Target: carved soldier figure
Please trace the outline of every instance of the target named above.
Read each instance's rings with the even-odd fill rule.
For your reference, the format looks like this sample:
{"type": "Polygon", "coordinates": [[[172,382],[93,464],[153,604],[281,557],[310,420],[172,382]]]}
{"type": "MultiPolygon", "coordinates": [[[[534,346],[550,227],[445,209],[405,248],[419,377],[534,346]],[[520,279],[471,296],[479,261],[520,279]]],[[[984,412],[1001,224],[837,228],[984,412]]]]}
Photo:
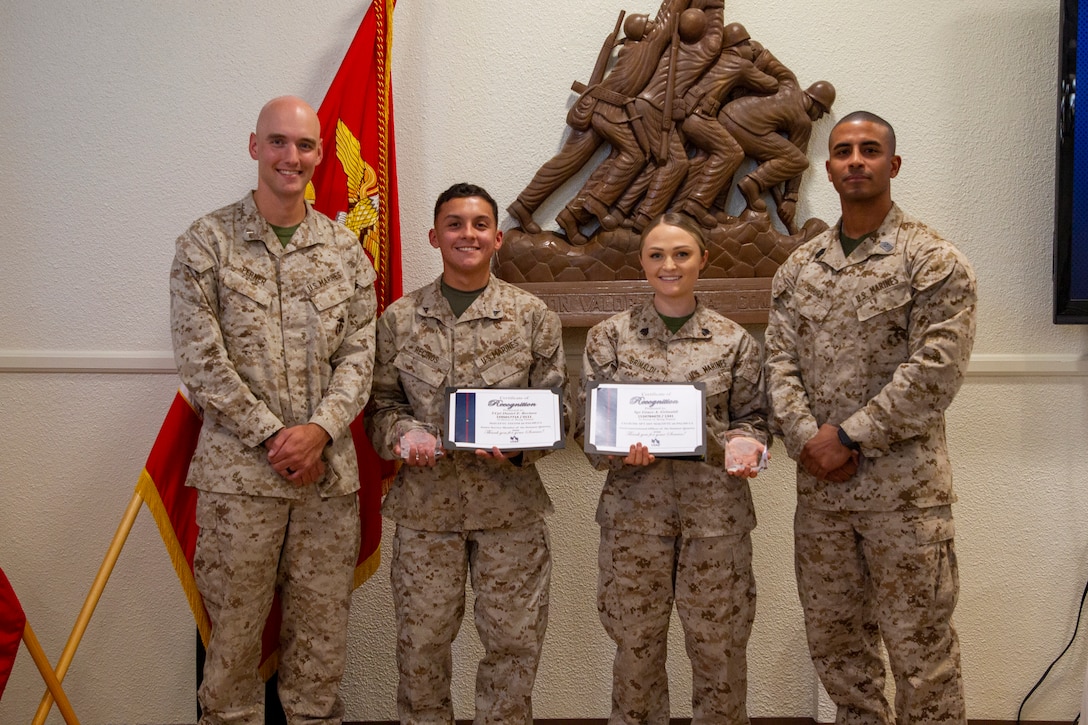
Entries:
{"type": "MultiPolygon", "coordinates": [[[[627,216],[636,203],[641,202],[627,224],[635,231],[640,231],[654,218],[664,212],[687,172],[688,157],[684,143],[675,122],[683,119],[683,110],[676,102],[719,57],[723,34],[723,3],[719,0],[709,0],[701,12],[693,9],[685,12],[681,18],[678,36],[668,54],[663,56],[650,83],[634,101],[637,116],[632,125],[651,162],[637,179],[632,176],[616,206],[620,215],[627,216]]],[[[606,218],[598,214],[604,228],[614,227],[618,217],[606,218]]]]}
{"type": "MultiPolygon", "coordinates": [[[[767,207],[761,196],[767,192],[773,192],[778,184],[786,183],[777,206],[778,215],[791,233],[795,233],[794,218],[802,174],[808,165],[807,150],[812,124],[830,110],[835,98],[835,89],[828,81],[818,81],[802,92],[795,80],[781,80],[777,93],[772,96],[746,96],[728,103],[719,114],[719,120],[747,154],[761,164],[737,184],[751,209],[764,212],[767,207]]],[[[728,174],[729,179],[738,167],[733,167],[728,174]]]]}
{"type": "MultiPolygon", "coordinates": [[[[601,79],[596,78],[604,73],[603,63],[608,57],[601,57],[588,87],[568,112],[567,122],[572,129],[562,148],[555,156],[540,167],[533,179],[507,209],[525,231],[532,234],[540,233],[541,229],[534,221],[532,215],[549,196],[583,167],[606,140],[595,130],[590,122],[595,106],[601,98],[626,97],[634,94],[646,83],[653,65],[644,59],[655,51],[655,44],[642,45],[643,38],[654,25],[645,14],[634,14],[627,17],[623,25],[624,38],[617,43],[614,32],[606,39],[602,54],[610,53],[616,45],[622,45],[612,71],[601,79]]],[[[657,48],[656,52],[660,54],[664,48],[657,48]]]]}
{"type": "Polygon", "coordinates": [[[736,170],[744,158],[744,151],[717,118],[719,110],[735,88],[742,87],[760,93],[775,93],[779,84],[777,79],[757,68],[753,61],[754,51],[748,32],[741,23],[730,23],[724,30],[723,49],[717,61],[685,95],[682,104],[687,114],[681,128],[687,141],[701,153],[689,163],[689,177],[684,189],[673,200],[674,210],[686,213],[707,228],[714,228],[719,221],[710,211],[719,194],[731,181],[730,169],[736,170]]]}
{"type": "MultiPolygon", "coordinates": [[[[597,215],[598,220],[607,213],[608,208],[623,192],[645,163],[646,156],[632,126],[632,96],[646,86],[657,70],[663,55],[678,27],[681,13],[688,8],[691,0],[664,0],[657,15],[640,42],[629,48],[609,74],[609,79],[622,72],[618,79],[596,90],[592,88],[583,95],[593,98],[590,126],[612,146],[612,155],[595,170],[581,191],[556,217],[572,244],[584,244],[587,240],[578,227],[597,215]],[[626,61],[621,68],[620,60],[626,61]]],[[[573,111],[583,102],[581,98],[573,111]]]]}

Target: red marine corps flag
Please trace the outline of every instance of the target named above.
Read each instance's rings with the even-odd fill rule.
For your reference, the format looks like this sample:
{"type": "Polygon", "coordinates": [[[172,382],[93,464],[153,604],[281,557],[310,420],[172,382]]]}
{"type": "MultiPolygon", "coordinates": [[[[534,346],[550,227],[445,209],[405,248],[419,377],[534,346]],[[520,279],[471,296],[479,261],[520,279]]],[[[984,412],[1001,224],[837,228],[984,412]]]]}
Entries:
{"type": "Polygon", "coordinates": [[[376,289],[379,313],[403,292],[400,271],[399,222],[394,145],[392,96],[389,60],[393,0],[373,0],[318,111],[321,124],[323,160],[316,168],[312,178],[314,208],[342,222],[356,234],[373,263],[377,274],[376,289]]]}
{"type": "Polygon", "coordinates": [[[26,623],[26,617],[19,601],[11,585],[2,569],[0,569],[0,698],[2,696],[10,675],[22,638],[26,623]]]}
{"type": "MultiPolygon", "coordinates": [[[[311,182],[314,208],[339,221],[355,233],[374,266],[377,276],[375,285],[378,315],[402,293],[399,222],[390,62],[394,0],[373,0],[318,110],[323,148],[323,160],[316,168],[311,182]]],[[[380,502],[386,485],[395,472],[394,464],[380,460],[365,433],[361,415],[351,425],[360,473],[361,552],[356,572],[356,585],[365,580],[378,566],[381,532],[380,502]]]]}

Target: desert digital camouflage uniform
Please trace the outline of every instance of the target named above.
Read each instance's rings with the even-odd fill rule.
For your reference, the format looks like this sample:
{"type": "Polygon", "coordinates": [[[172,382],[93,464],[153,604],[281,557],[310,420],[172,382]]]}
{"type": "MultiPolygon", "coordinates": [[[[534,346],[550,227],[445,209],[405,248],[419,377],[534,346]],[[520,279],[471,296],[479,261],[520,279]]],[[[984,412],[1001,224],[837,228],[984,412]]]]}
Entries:
{"type": "Polygon", "coordinates": [[[180,377],[203,412],[203,424],[186,483],[199,489],[197,521],[201,527],[193,569],[214,629],[200,698],[207,723],[263,723],[263,686],[257,674],[261,631],[278,581],[284,600],[279,690],[288,722],[339,723],[344,711],[337,692],[346,656],[346,640],[328,634],[345,631],[359,537],[357,510],[358,470],[348,427],[367,400],[373,364],[375,299],[373,269],[354,235],[311,208],[285,249],[249,196],[198,220],[178,239],[171,274],[171,314],[174,349],[180,377]],[[262,442],[281,428],[311,422],[321,426],[332,439],[324,451],[325,478],[312,486],[297,486],[281,477],[268,462],[262,442]],[[262,703],[240,709],[237,702],[262,703]]]}
{"type": "MultiPolygon", "coordinates": [[[[609,469],[595,518],[601,527],[598,600],[601,622],[616,644],[610,724],[639,723],[666,725],[669,721],[669,700],[666,670],[667,632],[674,599],[685,631],[686,645],[693,669],[693,724],[746,723],[746,644],[753,624],[756,590],[751,565],[752,551],[750,533],[756,522],[748,480],[726,475],[723,447],[727,430],[740,430],[768,444],[759,344],[739,326],[699,303],[692,318],[675,334],[669,333],[650,299],[591,328],[586,341],[579,413],[585,409],[586,385],[592,382],[702,382],[706,384],[707,457],[705,461],[659,459],[645,467],[624,465],[619,457],[589,456],[599,468],[609,469]]],[[[579,433],[584,425],[584,415],[575,417],[579,433]]]]}
{"type": "Polygon", "coordinates": [[[975,333],[976,281],[969,262],[956,248],[894,205],[876,233],[844,260],[837,226],[796,250],[780,268],[773,281],[773,304],[767,332],[767,382],[774,428],[795,460],[822,423],[839,425],[862,449],[857,473],[844,483],[822,482],[797,466],[798,506],[795,521],[796,569],[811,653],[820,677],[838,708],[838,723],[885,723],[893,718],[883,694],[885,674],[877,646],[881,635],[889,652],[897,690],[895,708],[899,722],[966,722],[958,641],[951,620],[958,589],[951,508],[954,498],[943,415],[963,381],[975,333]]]}
{"type": "MultiPolygon", "coordinates": [[[[476,599],[474,619],[486,653],[477,670],[475,723],[532,723],[531,695],[547,621],[551,561],[544,515],[553,508],[533,462],[544,452],[525,451],[520,462],[480,458],[471,451],[449,451],[431,468],[402,466],[383,506],[383,514],[397,522],[391,571],[398,630],[398,709],[401,723],[453,723],[450,646],[460,626],[464,608],[466,570],[470,571],[476,599]]],[[[566,369],[559,318],[537,298],[492,276],[486,289],[459,318],[455,318],[437,280],[390,305],[379,319],[373,392],[365,423],[378,454],[392,460],[400,435],[414,428],[424,429],[441,440],[446,387],[533,388],[566,387],[566,369]]]]}

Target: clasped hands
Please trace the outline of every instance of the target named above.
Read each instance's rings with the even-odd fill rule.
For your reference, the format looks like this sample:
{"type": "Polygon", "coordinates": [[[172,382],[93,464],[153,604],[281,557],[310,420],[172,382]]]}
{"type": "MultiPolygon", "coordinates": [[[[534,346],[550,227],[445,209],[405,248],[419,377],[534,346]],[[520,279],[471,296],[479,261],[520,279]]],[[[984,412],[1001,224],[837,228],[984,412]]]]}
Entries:
{"type": "Polygon", "coordinates": [[[311,423],[282,428],[264,442],[267,452],[267,459],[277,473],[298,486],[310,485],[320,480],[325,474],[325,464],[321,457],[324,448],[330,440],[328,433],[319,425],[311,423]]]}
{"type": "Polygon", "coordinates": [[[847,481],[857,472],[860,457],[859,453],[843,445],[839,438],[837,426],[825,423],[818,430],[817,434],[804,445],[798,460],[801,466],[810,474],[821,480],[839,483],[847,481]]]}

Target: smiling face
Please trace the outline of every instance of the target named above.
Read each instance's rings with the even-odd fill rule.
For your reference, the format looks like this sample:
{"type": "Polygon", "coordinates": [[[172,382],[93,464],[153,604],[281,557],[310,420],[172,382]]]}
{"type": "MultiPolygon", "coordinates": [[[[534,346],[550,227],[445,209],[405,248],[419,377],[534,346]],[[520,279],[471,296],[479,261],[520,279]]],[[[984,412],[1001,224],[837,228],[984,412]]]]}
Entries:
{"type": "Polygon", "coordinates": [[[844,203],[860,204],[891,205],[890,180],[896,176],[902,160],[895,153],[893,136],[888,128],[870,120],[853,120],[839,123],[832,131],[829,141],[829,157],[826,166],[828,177],[844,203]]]}
{"type": "Polygon", "coordinates": [[[258,197],[273,197],[280,204],[297,205],[302,203],[306,187],[322,157],[320,138],[320,123],[316,114],[303,100],[292,97],[282,97],[270,101],[262,110],[258,118],[255,132],[250,135],[249,148],[251,157],[258,161],[258,197]]]}
{"type": "Polygon", "coordinates": [[[498,230],[495,215],[489,202],[480,196],[469,196],[449,199],[440,206],[435,218],[435,227],[428,232],[431,246],[440,250],[443,262],[443,280],[452,287],[464,291],[480,289],[489,283],[491,259],[502,243],[502,233],[498,230]]]}
{"type": "Polygon", "coordinates": [[[640,261],[647,280],[655,294],[655,305],[658,311],[668,315],[679,316],[690,313],[695,307],[694,291],[700,272],[708,263],[709,253],[701,248],[697,239],[688,231],[680,227],[665,223],[660,223],[652,228],[644,237],[640,251],[640,261]]]}

